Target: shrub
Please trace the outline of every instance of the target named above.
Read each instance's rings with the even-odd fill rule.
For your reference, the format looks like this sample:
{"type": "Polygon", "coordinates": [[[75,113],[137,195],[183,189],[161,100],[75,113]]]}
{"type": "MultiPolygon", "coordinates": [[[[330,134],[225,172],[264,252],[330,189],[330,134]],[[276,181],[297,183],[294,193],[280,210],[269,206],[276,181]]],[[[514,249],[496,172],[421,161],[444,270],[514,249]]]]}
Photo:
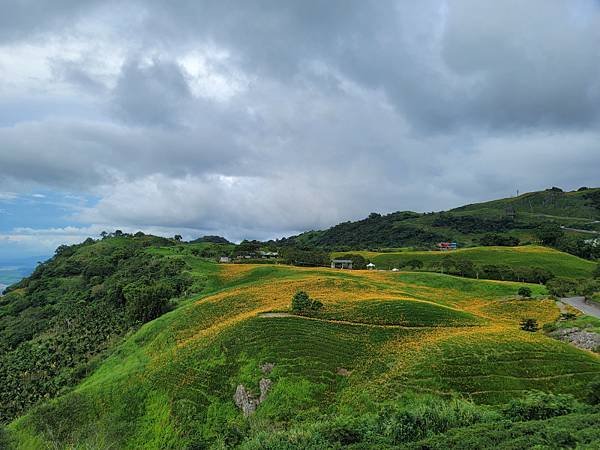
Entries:
{"type": "Polygon", "coordinates": [[[392,444],[397,445],[409,441],[414,441],[435,433],[443,433],[451,428],[468,426],[477,423],[493,420],[497,418],[494,413],[463,400],[454,399],[449,401],[438,397],[425,397],[401,406],[393,405],[385,407],[379,415],[379,433],[386,437],[392,444]]]}
{"type": "Polygon", "coordinates": [[[423,266],[424,265],[422,261],[418,259],[411,259],[413,260],[409,260],[406,264],[408,266],[412,269],[414,270],[419,269],[421,269],[423,266]]]}
{"type": "Polygon", "coordinates": [[[554,394],[534,391],[530,393],[523,398],[513,400],[504,407],[503,412],[505,416],[511,420],[519,421],[538,420],[542,420],[571,413],[577,410],[580,405],[573,396],[562,394],[554,394]]]}
{"type": "Polygon", "coordinates": [[[527,318],[522,320],[520,324],[520,328],[525,331],[532,332],[536,332],[539,328],[539,326],[537,320],[532,318],[527,318]]]}
{"type": "Polygon", "coordinates": [[[600,405],[600,378],[589,383],[587,389],[586,401],[593,405],[600,405]]]}
{"type": "Polygon", "coordinates": [[[577,315],[573,313],[568,312],[566,313],[562,313],[560,317],[560,320],[566,321],[575,319],[577,316],[577,315]]]}
{"type": "Polygon", "coordinates": [[[520,287],[518,290],[518,295],[522,297],[530,298],[532,294],[532,293],[531,289],[528,287],[520,287]]]}

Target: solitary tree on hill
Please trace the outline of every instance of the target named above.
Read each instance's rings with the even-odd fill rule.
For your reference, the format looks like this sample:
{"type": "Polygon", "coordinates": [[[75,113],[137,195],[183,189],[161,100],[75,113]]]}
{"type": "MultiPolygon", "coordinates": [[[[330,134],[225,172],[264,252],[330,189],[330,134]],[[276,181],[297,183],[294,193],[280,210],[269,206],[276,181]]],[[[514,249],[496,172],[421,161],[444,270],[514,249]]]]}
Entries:
{"type": "Polygon", "coordinates": [[[301,313],[313,311],[316,311],[322,308],[323,305],[320,301],[311,299],[307,293],[303,291],[299,291],[292,297],[292,309],[294,312],[301,313]]]}
{"type": "Polygon", "coordinates": [[[525,286],[518,288],[518,295],[522,297],[530,298],[532,294],[532,292],[530,288],[525,286]]]}

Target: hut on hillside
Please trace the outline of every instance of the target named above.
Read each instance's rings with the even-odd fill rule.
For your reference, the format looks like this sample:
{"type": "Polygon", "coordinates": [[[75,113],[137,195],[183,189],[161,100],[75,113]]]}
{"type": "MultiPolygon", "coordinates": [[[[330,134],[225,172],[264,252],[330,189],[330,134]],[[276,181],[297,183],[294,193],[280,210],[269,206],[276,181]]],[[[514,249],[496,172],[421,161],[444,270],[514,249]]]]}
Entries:
{"type": "Polygon", "coordinates": [[[353,267],[353,261],[348,259],[333,259],[331,262],[331,268],[338,269],[352,269],[353,267]]]}

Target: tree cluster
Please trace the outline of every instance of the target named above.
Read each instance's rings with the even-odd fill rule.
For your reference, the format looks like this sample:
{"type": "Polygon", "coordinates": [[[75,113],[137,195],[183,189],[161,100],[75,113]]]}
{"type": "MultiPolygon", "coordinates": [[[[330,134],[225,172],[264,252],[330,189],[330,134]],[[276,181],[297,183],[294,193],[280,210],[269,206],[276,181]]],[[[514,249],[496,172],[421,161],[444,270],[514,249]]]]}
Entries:
{"type": "Polygon", "coordinates": [[[519,238],[513,236],[500,234],[501,233],[489,233],[480,238],[480,244],[483,246],[519,246],[520,242],[519,238]]]}
{"type": "Polygon", "coordinates": [[[293,247],[288,247],[281,250],[280,255],[284,263],[287,264],[299,266],[308,266],[319,267],[328,266],[330,263],[329,253],[321,250],[304,250],[293,247]]]}

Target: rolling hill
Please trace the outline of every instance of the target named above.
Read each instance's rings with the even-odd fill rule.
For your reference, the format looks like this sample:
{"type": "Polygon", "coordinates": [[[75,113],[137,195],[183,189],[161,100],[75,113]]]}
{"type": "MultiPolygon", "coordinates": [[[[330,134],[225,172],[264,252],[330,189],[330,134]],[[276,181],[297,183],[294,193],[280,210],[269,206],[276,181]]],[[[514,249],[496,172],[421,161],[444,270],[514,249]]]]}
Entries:
{"type": "MultiPolygon", "coordinates": [[[[479,266],[503,264],[515,269],[525,269],[537,267],[543,268],[557,277],[580,278],[590,277],[598,264],[551,248],[532,245],[516,247],[472,247],[449,252],[424,251],[380,252],[360,251],[356,252],[375,264],[379,268],[388,270],[397,267],[405,267],[409,261],[418,260],[423,262],[425,270],[441,271],[440,264],[446,257],[468,260],[479,266]]],[[[345,252],[334,252],[333,256],[341,255],[345,252]]]]}
{"type": "Polygon", "coordinates": [[[143,251],[167,261],[180,261],[189,277],[203,281],[202,293],[181,298],[176,308],[144,325],[120,342],[83,382],[50,401],[41,403],[6,427],[3,439],[14,448],[248,448],[393,448],[430,443],[435,448],[460,448],[461,442],[518,442],[527,446],[547,444],[548,433],[530,431],[566,429],[563,438],[585,445],[600,443],[599,434],[586,432],[590,422],[600,419],[600,411],[584,404],[590,384],[600,376],[600,357],[539,334],[519,330],[522,317],[534,317],[542,324],[554,322],[560,311],[541,285],[529,285],[538,300],[521,300],[514,294],[524,284],[460,278],[436,273],[344,271],[276,265],[217,265],[208,263],[185,245],[151,246],[143,251]],[[324,304],[321,310],[304,316],[290,312],[291,297],[300,289],[324,304]],[[250,393],[246,400],[254,403],[256,411],[246,418],[234,400],[240,392],[250,393]],[[522,417],[530,403],[546,412],[544,417],[522,417]]]}
{"type": "Polygon", "coordinates": [[[382,215],[373,213],[365,219],[353,222],[345,222],[325,230],[308,232],[278,241],[281,245],[292,245],[314,247],[330,250],[360,250],[414,246],[428,248],[441,241],[457,241],[462,246],[478,245],[482,237],[490,233],[516,237],[523,243],[537,243],[536,229],[543,224],[553,223],[563,227],[567,234],[574,237],[593,237],[595,232],[600,233],[600,188],[586,189],[570,192],[564,192],[557,188],[523,194],[519,196],[459,207],[446,212],[418,213],[407,211],[382,215]]]}

